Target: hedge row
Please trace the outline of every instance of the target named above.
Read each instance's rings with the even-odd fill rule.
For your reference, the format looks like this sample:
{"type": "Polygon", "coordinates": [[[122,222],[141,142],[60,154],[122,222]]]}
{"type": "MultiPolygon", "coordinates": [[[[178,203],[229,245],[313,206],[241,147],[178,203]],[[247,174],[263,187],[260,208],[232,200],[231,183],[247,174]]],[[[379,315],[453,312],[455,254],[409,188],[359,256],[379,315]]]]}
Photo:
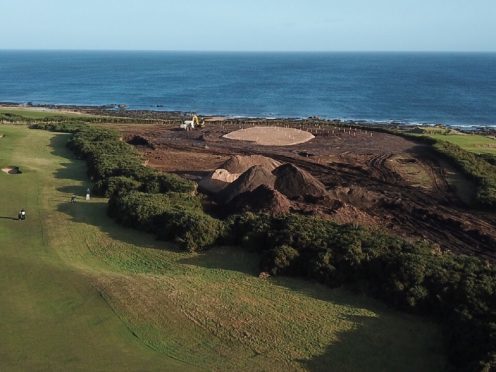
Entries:
{"type": "Polygon", "coordinates": [[[69,147],[79,156],[87,161],[89,175],[94,184],[94,192],[109,196],[117,189],[119,184],[125,183],[127,188],[138,189],[145,192],[154,193],[179,192],[186,193],[196,193],[196,184],[173,174],[162,173],[144,166],[140,157],[132,146],[120,140],[118,133],[112,130],[90,127],[76,131],[68,143],[69,147]]]}
{"type": "Polygon", "coordinates": [[[196,184],[173,174],[162,173],[144,166],[139,155],[131,145],[121,141],[117,132],[108,129],[85,126],[42,124],[31,127],[74,133],[67,145],[79,156],[87,161],[88,173],[93,183],[93,191],[97,194],[109,197],[109,214],[121,224],[157,234],[160,239],[175,241],[183,250],[197,251],[214,244],[223,231],[223,223],[204,213],[200,197],[196,193],[196,184]]]}
{"type": "Polygon", "coordinates": [[[196,196],[180,193],[153,194],[134,191],[123,193],[114,193],[109,202],[109,215],[117,220],[121,224],[157,234],[160,239],[176,241],[180,248],[191,251],[197,251],[214,244],[222,234],[223,223],[204,213],[200,199],[196,196]]]}
{"type": "Polygon", "coordinates": [[[259,251],[262,257],[261,269],[275,275],[292,275],[313,278],[332,287],[344,285],[354,285],[398,308],[437,319],[445,326],[450,359],[460,371],[489,371],[496,368],[496,267],[476,258],[462,255],[442,254],[424,243],[412,244],[400,239],[349,225],[339,225],[321,219],[295,215],[272,217],[265,215],[246,214],[231,218],[227,239],[229,243],[241,245],[259,251]]]}

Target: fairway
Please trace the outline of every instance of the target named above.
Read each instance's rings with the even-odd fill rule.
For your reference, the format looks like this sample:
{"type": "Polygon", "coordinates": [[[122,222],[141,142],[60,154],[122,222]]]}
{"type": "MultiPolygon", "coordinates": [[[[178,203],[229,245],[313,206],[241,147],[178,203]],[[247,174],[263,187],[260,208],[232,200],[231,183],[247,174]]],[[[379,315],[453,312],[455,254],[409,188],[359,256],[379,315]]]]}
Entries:
{"type": "Polygon", "coordinates": [[[135,371],[168,370],[270,370],[395,371],[445,370],[442,338],[439,328],[429,321],[394,311],[378,302],[342,289],[333,290],[312,282],[292,278],[258,279],[258,257],[239,249],[220,247],[204,254],[185,254],[166,243],[155,241],[151,236],[118,226],[106,216],[106,200],[97,198],[85,203],[80,196],[76,204],[69,203],[72,193],[82,195],[88,186],[84,162],[75,159],[65,147],[67,135],[31,130],[24,127],[0,126],[0,166],[18,166],[23,174],[0,173],[0,299],[0,370],[118,370],[135,371]],[[27,210],[27,220],[23,222],[14,219],[21,207],[27,210]]]}

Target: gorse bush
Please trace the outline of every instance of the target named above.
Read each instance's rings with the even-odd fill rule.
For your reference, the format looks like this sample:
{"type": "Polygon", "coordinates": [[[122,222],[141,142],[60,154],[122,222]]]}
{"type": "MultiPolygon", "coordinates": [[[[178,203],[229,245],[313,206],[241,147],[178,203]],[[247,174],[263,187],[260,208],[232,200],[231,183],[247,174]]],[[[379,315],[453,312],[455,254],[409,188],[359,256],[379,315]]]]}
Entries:
{"type": "Polygon", "coordinates": [[[109,201],[109,215],[124,225],[155,233],[162,239],[175,241],[181,249],[192,251],[201,250],[215,243],[223,232],[223,223],[211,217],[204,212],[199,198],[190,194],[180,193],[153,194],[134,191],[124,193],[114,193],[109,201]]]}

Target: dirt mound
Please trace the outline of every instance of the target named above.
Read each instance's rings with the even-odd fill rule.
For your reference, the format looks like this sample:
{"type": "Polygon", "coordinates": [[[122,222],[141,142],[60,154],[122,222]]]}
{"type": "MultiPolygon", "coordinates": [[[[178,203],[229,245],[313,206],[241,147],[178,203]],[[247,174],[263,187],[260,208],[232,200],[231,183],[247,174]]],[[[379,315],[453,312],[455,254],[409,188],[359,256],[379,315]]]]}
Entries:
{"type": "Polygon", "coordinates": [[[346,203],[342,203],[342,204],[333,210],[330,214],[332,220],[340,224],[355,224],[372,227],[376,226],[379,222],[373,217],[364,211],[346,203]]]}
{"type": "Polygon", "coordinates": [[[6,167],[1,169],[2,171],[3,172],[7,174],[20,174],[22,173],[19,168],[20,167],[11,166],[10,167],[6,167]]]}
{"type": "Polygon", "coordinates": [[[273,174],[276,176],[275,189],[291,199],[305,198],[306,199],[318,199],[324,197],[326,194],[325,186],[313,176],[292,164],[284,164],[273,171],[273,174]]]}
{"type": "Polygon", "coordinates": [[[279,127],[271,126],[273,127],[254,127],[235,131],[222,136],[225,138],[234,140],[254,142],[259,145],[266,146],[287,146],[299,144],[307,142],[315,138],[311,133],[303,130],[293,128],[279,127]]]}
{"type": "Polygon", "coordinates": [[[239,155],[235,155],[228,160],[222,164],[220,168],[224,169],[231,173],[238,174],[242,174],[255,165],[263,167],[270,171],[272,171],[281,165],[278,161],[264,156],[259,155],[243,156],[239,155]]]}
{"type": "Polygon", "coordinates": [[[228,208],[232,213],[249,211],[256,212],[266,212],[275,215],[290,213],[289,212],[291,208],[291,202],[282,194],[269,186],[261,185],[252,191],[243,193],[235,197],[229,204],[228,208]]]}
{"type": "Polygon", "coordinates": [[[370,191],[362,187],[353,186],[355,187],[337,187],[329,191],[328,195],[333,198],[354,206],[360,208],[370,208],[380,203],[385,199],[382,195],[376,192],[370,191]]]}
{"type": "Polygon", "coordinates": [[[215,193],[220,191],[239,178],[240,174],[236,173],[231,173],[224,169],[217,169],[208,176],[204,178],[199,182],[199,186],[200,190],[210,193],[215,193]]]}
{"type": "Polygon", "coordinates": [[[255,165],[242,174],[239,178],[221,191],[218,195],[219,202],[228,203],[237,196],[243,193],[255,190],[257,188],[262,185],[268,186],[272,188],[274,187],[275,177],[270,171],[259,165],[255,165]]]}

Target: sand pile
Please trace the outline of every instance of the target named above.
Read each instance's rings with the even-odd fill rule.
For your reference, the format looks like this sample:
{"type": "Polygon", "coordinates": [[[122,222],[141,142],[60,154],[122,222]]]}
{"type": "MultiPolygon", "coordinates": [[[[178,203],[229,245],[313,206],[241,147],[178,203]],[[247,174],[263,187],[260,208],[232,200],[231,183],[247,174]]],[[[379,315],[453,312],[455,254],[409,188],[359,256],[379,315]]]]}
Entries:
{"type": "Polygon", "coordinates": [[[282,164],[271,158],[259,155],[244,156],[238,155],[233,156],[223,164],[222,164],[220,168],[224,169],[231,173],[242,174],[250,168],[256,165],[261,166],[270,171],[272,171],[282,164]]]}
{"type": "Polygon", "coordinates": [[[325,186],[318,180],[307,172],[299,168],[292,164],[285,164],[275,169],[273,173],[276,177],[275,185],[275,189],[291,199],[298,199],[302,198],[307,199],[318,199],[324,197],[326,194],[325,186]]]}
{"type": "Polygon", "coordinates": [[[4,167],[6,168],[2,168],[1,171],[7,174],[20,174],[22,173],[19,168],[20,167],[4,167]]]}
{"type": "Polygon", "coordinates": [[[285,214],[289,212],[291,207],[291,203],[285,196],[269,186],[261,185],[252,191],[243,193],[235,197],[229,204],[228,209],[234,212],[244,212],[248,211],[257,212],[266,212],[274,215],[285,214]]]}
{"type": "Polygon", "coordinates": [[[299,144],[307,142],[315,138],[311,133],[301,130],[293,128],[275,127],[253,127],[251,128],[243,129],[232,132],[225,135],[223,137],[228,139],[253,142],[259,145],[268,146],[287,146],[299,144]]]}
{"type": "Polygon", "coordinates": [[[225,169],[217,169],[208,176],[204,178],[199,182],[199,186],[200,190],[205,192],[212,193],[216,193],[220,191],[239,178],[240,174],[238,173],[231,173],[225,169]]]}
{"type": "Polygon", "coordinates": [[[235,155],[221,165],[219,169],[217,169],[199,182],[200,191],[201,190],[208,193],[217,193],[226,187],[231,183],[237,180],[241,174],[245,172],[253,166],[260,166],[271,172],[276,168],[282,164],[273,159],[259,155],[243,156],[239,155],[235,155]]]}
{"type": "Polygon", "coordinates": [[[228,203],[237,196],[243,193],[252,191],[262,185],[268,186],[272,188],[274,187],[275,177],[270,171],[259,165],[255,165],[249,169],[240,176],[232,183],[222,190],[218,195],[218,199],[223,203],[228,203]]]}

